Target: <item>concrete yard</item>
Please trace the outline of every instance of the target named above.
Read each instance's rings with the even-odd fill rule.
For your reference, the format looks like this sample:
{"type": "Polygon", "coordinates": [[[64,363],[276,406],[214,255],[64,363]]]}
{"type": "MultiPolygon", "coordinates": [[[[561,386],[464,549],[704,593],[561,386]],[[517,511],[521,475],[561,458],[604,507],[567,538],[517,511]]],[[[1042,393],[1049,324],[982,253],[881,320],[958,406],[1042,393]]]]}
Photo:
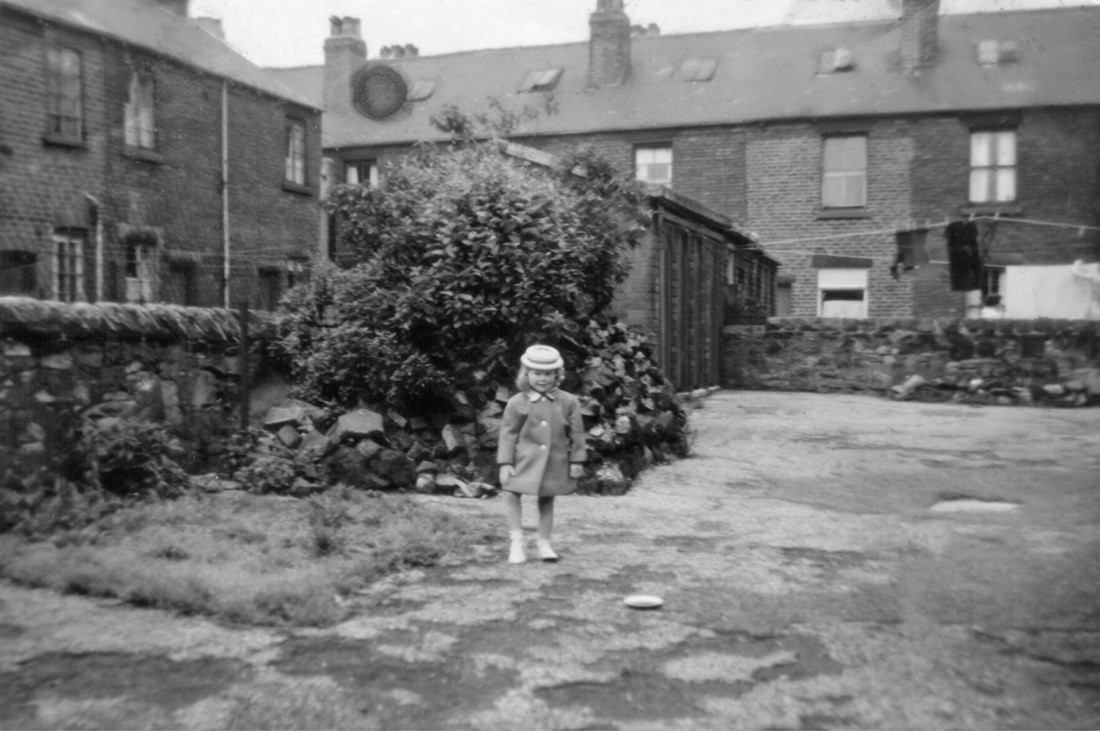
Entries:
{"type": "MultiPolygon", "coordinates": [[[[507,565],[505,544],[450,560],[442,567],[391,576],[361,596],[361,611],[339,626],[318,630],[235,629],[199,619],[0,584],[0,698],[0,728],[222,728],[246,725],[291,728],[829,728],[1095,729],[1100,726],[1100,409],[1047,409],[891,402],[868,396],[719,391],[691,413],[695,457],[649,470],[626,497],[559,499],[555,564],[507,565]],[[662,596],[660,609],[636,610],[622,605],[626,594],[662,596]]],[[[501,511],[500,501],[426,497],[424,501],[448,511],[501,511]]],[[[534,541],[534,506],[525,502],[525,522],[534,541]]]]}

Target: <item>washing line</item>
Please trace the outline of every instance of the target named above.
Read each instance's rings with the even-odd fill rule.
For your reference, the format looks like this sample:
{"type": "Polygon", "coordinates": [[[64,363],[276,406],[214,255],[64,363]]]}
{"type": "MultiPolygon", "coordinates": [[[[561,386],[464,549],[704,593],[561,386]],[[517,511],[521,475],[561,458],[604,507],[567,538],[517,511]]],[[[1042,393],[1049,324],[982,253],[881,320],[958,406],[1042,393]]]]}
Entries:
{"type": "MultiPolygon", "coordinates": [[[[860,231],[772,241],[758,242],[763,246],[772,247],[813,241],[838,239],[859,236],[875,235],[903,231],[928,230],[945,227],[949,224],[960,219],[948,219],[940,222],[928,223],[922,226],[913,225],[908,228],[895,227],[872,230],[860,231]]],[[[1046,226],[1071,229],[1096,231],[1100,231],[1099,227],[1073,223],[1045,221],[1033,219],[1011,218],[996,216],[981,216],[968,220],[977,221],[988,221],[1046,226]]]]}

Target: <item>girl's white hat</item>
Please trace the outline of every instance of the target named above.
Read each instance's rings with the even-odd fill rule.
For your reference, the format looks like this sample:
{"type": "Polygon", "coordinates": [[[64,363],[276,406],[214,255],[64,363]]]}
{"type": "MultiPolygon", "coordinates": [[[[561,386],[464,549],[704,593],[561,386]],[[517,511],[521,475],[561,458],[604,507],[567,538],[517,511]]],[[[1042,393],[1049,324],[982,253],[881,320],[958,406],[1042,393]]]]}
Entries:
{"type": "Polygon", "coordinates": [[[552,347],[544,345],[531,345],[521,357],[521,363],[528,368],[539,370],[552,370],[564,367],[564,362],[558,350],[552,347]]]}

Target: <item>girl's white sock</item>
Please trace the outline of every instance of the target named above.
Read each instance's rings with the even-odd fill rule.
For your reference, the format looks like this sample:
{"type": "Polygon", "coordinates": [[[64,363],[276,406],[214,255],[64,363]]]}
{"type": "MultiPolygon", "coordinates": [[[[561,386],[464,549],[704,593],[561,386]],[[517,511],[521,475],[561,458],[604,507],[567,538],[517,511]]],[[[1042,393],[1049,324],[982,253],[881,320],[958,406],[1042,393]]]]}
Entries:
{"type": "Polygon", "coordinates": [[[526,562],[526,554],[522,529],[518,531],[510,531],[511,543],[509,558],[509,563],[518,564],[526,562]]]}

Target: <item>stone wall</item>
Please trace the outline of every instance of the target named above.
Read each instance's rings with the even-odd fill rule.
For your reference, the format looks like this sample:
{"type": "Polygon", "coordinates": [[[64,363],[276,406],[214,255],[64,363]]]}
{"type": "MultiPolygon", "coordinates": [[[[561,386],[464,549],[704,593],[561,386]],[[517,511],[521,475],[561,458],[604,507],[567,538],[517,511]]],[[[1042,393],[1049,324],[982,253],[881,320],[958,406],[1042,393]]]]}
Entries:
{"type": "MultiPolygon", "coordinates": [[[[13,467],[22,474],[66,450],[75,418],[126,417],[169,423],[182,438],[193,467],[200,466],[223,450],[225,438],[239,427],[239,390],[242,366],[239,313],[220,309],[188,308],[170,305],[68,304],[23,298],[0,298],[0,477],[13,467]]],[[[254,399],[270,397],[277,375],[255,347],[248,358],[253,414],[266,408],[254,399]]],[[[252,312],[248,330],[258,343],[270,335],[270,320],[262,313],[252,312]]]]}
{"type": "Polygon", "coordinates": [[[1034,404],[1075,406],[1100,404],[1100,322],[1086,321],[1032,320],[887,319],[849,320],[772,318],[763,326],[726,326],[723,338],[723,386],[727,388],[830,392],[864,392],[893,398],[1012,405],[1034,404]]]}

